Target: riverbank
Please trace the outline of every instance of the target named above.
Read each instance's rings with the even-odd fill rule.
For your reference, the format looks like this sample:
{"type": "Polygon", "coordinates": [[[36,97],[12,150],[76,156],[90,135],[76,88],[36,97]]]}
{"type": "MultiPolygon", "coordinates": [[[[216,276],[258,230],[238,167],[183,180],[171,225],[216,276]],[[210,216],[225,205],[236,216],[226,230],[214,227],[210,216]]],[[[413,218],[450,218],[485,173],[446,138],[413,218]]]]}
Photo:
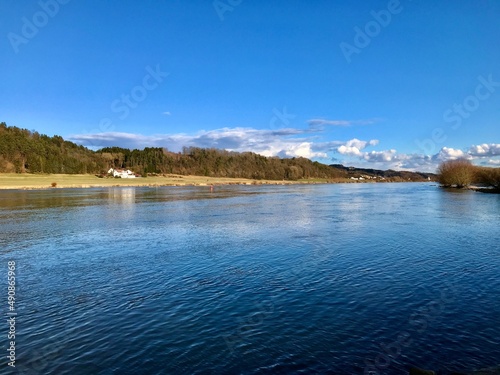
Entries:
{"type": "Polygon", "coordinates": [[[100,178],[93,175],[75,174],[0,174],[0,189],[21,189],[25,190],[38,189],[71,188],[117,187],[135,187],[148,186],[152,187],[161,186],[186,186],[251,185],[280,185],[303,184],[315,184],[349,182],[353,182],[347,179],[340,179],[336,180],[328,179],[307,179],[294,181],[262,180],[256,180],[240,178],[226,178],[216,177],[171,175],[151,176],[144,178],[100,178]]]}
{"type": "Polygon", "coordinates": [[[500,190],[499,188],[489,187],[480,187],[472,186],[468,188],[470,190],[483,193],[496,194],[500,194],[500,190]]]}
{"type": "Polygon", "coordinates": [[[492,186],[475,186],[471,185],[471,186],[462,187],[450,186],[452,187],[444,186],[440,186],[443,188],[449,190],[467,191],[467,190],[476,192],[492,194],[500,194],[500,189],[492,186]]]}

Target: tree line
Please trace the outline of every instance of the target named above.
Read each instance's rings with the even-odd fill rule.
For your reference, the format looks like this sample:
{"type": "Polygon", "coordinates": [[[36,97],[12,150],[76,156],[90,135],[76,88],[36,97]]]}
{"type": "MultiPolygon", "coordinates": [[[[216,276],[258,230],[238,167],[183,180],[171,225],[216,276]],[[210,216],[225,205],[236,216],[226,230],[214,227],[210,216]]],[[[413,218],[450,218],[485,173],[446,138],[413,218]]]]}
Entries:
{"type": "Polygon", "coordinates": [[[85,173],[97,173],[103,170],[106,166],[105,160],[99,155],[88,149],[65,140],[61,137],[56,135],[52,137],[33,131],[16,127],[8,127],[5,122],[0,122],[0,172],[7,173],[23,173],[27,172],[36,173],[66,173],[70,174],[85,173]]]}
{"type": "Polygon", "coordinates": [[[215,149],[206,149],[194,147],[185,147],[181,152],[175,153],[163,148],[154,147],[132,150],[116,147],[109,147],[94,151],[68,141],[57,135],[52,137],[29,130],[7,125],[3,121],[0,125],[0,173],[33,173],[104,174],[110,168],[126,168],[144,176],[151,174],[171,174],[258,179],[283,180],[295,180],[305,178],[319,178],[332,179],[346,177],[347,172],[304,158],[281,159],[277,157],[266,157],[250,152],[241,153],[215,149]]]}
{"type": "Polygon", "coordinates": [[[241,153],[216,149],[207,149],[195,147],[184,147],[182,152],[174,153],[162,148],[146,148],[142,150],[132,150],[115,147],[101,149],[97,151],[107,162],[115,168],[128,168],[142,174],[172,174],[255,179],[286,180],[295,180],[305,178],[337,178],[345,176],[345,172],[334,169],[326,165],[303,158],[282,159],[277,157],[266,157],[250,152],[241,153]]]}

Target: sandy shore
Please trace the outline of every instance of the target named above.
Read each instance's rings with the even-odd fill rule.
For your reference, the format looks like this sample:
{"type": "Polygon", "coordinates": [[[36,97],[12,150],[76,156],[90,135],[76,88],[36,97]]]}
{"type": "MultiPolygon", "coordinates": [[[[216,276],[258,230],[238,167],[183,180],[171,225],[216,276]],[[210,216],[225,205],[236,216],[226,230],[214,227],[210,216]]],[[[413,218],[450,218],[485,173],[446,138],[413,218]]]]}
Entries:
{"type": "Polygon", "coordinates": [[[350,182],[347,180],[340,180],[312,179],[293,181],[261,180],[257,180],[238,178],[227,178],[196,176],[190,176],[170,175],[142,178],[123,179],[119,178],[99,178],[93,175],[45,174],[0,174],[0,189],[21,189],[25,190],[36,189],[73,188],[109,187],[132,186],[183,186],[238,185],[279,185],[302,184],[311,184],[341,182],[350,182]]]}

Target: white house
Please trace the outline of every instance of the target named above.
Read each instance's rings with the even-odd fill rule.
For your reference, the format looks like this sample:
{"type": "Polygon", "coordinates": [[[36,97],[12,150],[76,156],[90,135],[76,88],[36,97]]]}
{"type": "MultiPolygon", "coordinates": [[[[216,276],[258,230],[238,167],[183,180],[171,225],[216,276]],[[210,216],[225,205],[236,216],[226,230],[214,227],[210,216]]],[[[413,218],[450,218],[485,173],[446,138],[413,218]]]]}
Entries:
{"type": "Polygon", "coordinates": [[[113,174],[114,177],[127,178],[134,178],[136,177],[133,171],[121,169],[115,169],[111,168],[108,170],[108,174],[113,174]]]}

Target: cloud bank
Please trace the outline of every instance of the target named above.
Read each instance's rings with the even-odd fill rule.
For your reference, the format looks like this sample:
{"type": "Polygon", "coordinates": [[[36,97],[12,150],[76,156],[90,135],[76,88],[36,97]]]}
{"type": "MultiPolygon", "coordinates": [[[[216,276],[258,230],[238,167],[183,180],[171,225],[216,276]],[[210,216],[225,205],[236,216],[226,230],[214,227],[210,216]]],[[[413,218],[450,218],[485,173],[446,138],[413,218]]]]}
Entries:
{"type": "Polygon", "coordinates": [[[316,129],[312,129],[309,122],[309,128],[305,129],[292,128],[270,129],[260,129],[239,127],[233,128],[224,128],[190,134],[183,133],[173,134],[146,135],[118,132],[110,132],[90,134],[78,134],[67,137],[72,141],[94,149],[113,146],[118,146],[126,148],[163,147],[175,152],[181,151],[184,146],[192,146],[206,148],[216,148],[240,152],[251,151],[265,156],[294,157],[302,157],[319,160],[326,163],[334,162],[353,166],[383,169],[406,170],[428,172],[434,172],[439,164],[444,161],[464,158],[482,165],[499,166],[500,144],[491,143],[487,144],[473,145],[464,150],[444,147],[435,155],[413,154],[401,153],[394,149],[380,150],[369,150],[380,145],[380,141],[376,139],[362,140],[355,138],[348,140],[321,142],[318,138],[316,129]]]}
{"type": "Polygon", "coordinates": [[[201,131],[195,134],[173,134],[145,136],[138,134],[115,132],[73,135],[67,138],[77,143],[94,148],[108,147],[117,145],[127,148],[164,147],[175,152],[181,151],[184,146],[193,146],[205,148],[215,148],[241,152],[250,151],[266,156],[321,158],[328,158],[327,153],[321,150],[314,151],[312,137],[304,135],[312,131],[305,129],[285,128],[274,130],[262,130],[250,128],[223,128],[209,131],[201,131]],[[302,135],[303,137],[296,137],[302,135]]]}

